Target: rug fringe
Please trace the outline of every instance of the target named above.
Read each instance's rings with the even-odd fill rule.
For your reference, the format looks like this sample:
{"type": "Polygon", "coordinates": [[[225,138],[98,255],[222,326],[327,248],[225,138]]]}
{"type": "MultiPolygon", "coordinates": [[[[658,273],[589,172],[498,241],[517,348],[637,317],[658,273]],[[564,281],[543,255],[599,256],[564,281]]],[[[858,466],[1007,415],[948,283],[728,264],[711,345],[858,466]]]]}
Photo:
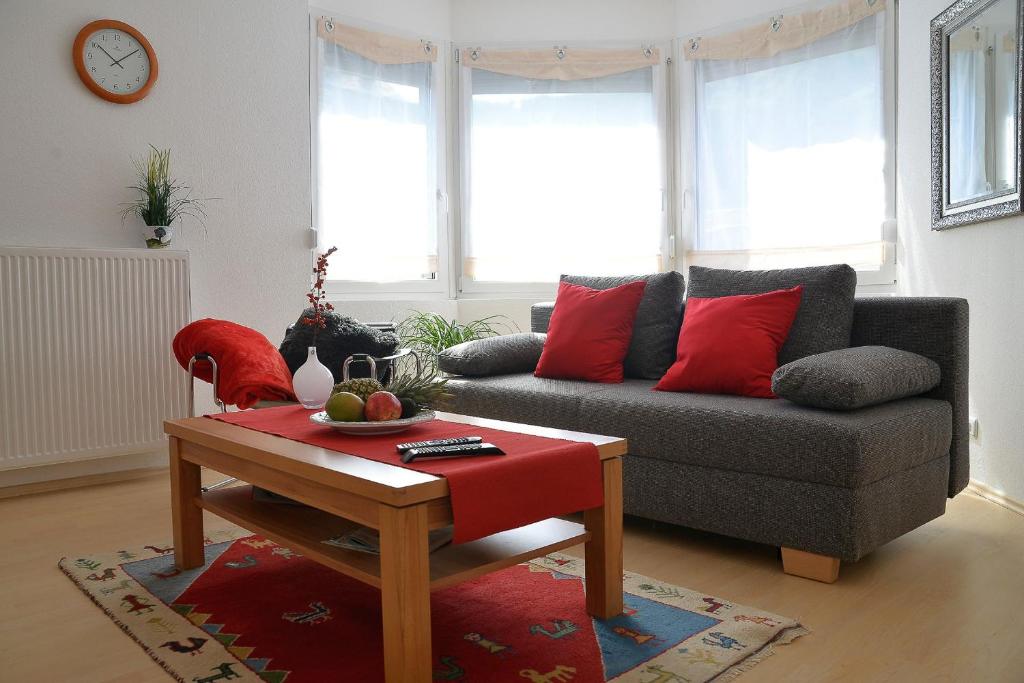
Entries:
{"type": "Polygon", "coordinates": [[[175,671],[156,652],[152,650],[135,635],[116,615],[91,594],[85,585],[79,581],[77,577],[64,566],[67,557],[62,557],[56,566],[98,607],[127,635],[149,655],[152,660],[156,663],[173,678],[181,683],[189,683],[175,671]]]}
{"type": "Polygon", "coordinates": [[[774,655],[776,646],[790,644],[799,637],[810,634],[811,630],[801,624],[781,630],[772,641],[768,642],[761,648],[744,659],[731,666],[726,670],[709,680],[714,681],[728,681],[733,680],[748,671],[768,657],[774,655]]]}

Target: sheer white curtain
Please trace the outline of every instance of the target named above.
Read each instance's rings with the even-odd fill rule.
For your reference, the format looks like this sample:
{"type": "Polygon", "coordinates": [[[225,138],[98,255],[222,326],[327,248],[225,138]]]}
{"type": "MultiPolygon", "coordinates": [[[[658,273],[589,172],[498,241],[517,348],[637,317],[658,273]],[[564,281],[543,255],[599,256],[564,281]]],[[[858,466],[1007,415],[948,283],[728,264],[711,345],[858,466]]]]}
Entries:
{"type": "MultiPolygon", "coordinates": [[[[772,56],[740,59],[700,58],[696,60],[697,222],[689,263],[739,268],[783,267],[843,262],[865,269],[878,268],[883,258],[882,230],[889,210],[885,175],[886,151],[884,108],[884,13],[873,7],[865,18],[841,16],[852,23],[793,49],[760,51],[772,56]]],[[[691,39],[691,50],[710,49],[691,39]]],[[[768,36],[780,28],[765,28],[768,36]]]]}
{"type": "Polygon", "coordinates": [[[437,133],[433,81],[434,62],[382,63],[367,58],[331,40],[318,39],[317,186],[318,227],[321,244],[339,247],[339,255],[332,259],[329,279],[380,282],[428,279],[437,276],[437,133]]]}
{"type": "Polygon", "coordinates": [[[949,184],[949,199],[952,204],[988,194],[991,190],[986,165],[988,147],[987,140],[987,116],[986,95],[987,85],[986,50],[987,42],[980,35],[971,37],[971,46],[950,46],[949,61],[949,184]]]}
{"type": "Polygon", "coordinates": [[[474,68],[463,68],[464,107],[468,120],[468,149],[464,157],[464,182],[469,201],[464,240],[464,273],[470,280],[514,283],[555,282],[562,273],[625,274],[659,271],[662,231],[662,162],[660,136],[655,104],[653,67],[649,65],[613,75],[568,80],[529,78],[474,68]]]}

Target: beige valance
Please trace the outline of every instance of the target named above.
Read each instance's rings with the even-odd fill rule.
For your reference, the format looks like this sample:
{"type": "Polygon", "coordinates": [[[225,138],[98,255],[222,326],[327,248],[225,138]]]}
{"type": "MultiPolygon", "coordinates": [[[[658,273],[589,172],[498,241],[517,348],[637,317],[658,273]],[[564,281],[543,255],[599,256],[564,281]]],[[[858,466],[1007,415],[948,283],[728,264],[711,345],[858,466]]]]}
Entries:
{"type": "Polygon", "coordinates": [[[720,35],[688,38],[681,49],[686,60],[730,60],[768,58],[784,51],[802,47],[855,24],[885,9],[886,0],[844,0],[840,3],[820,9],[792,15],[780,14],[752,27],[720,35]]]}
{"type": "Polygon", "coordinates": [[[526,78],[566,81],[609,76],[656,65],[660,62],[660,51],[652,47],[629,49],[579,49],[554,47],[549,49],[517,50],[490,50],[479,48],[465,48],[460,51],[460,61],[463,66],[526,78]]]}
{"type": "Polygon", "coordinates": [[[322,39],[333,42],[367,59],[382,64],[403,64],[425,62],[433,62],[437,60],[437,46],[429,41],[404,38],[360,29],[340,23],[328,18],[319,18],[317,27],[318,36],[322,39]]]}

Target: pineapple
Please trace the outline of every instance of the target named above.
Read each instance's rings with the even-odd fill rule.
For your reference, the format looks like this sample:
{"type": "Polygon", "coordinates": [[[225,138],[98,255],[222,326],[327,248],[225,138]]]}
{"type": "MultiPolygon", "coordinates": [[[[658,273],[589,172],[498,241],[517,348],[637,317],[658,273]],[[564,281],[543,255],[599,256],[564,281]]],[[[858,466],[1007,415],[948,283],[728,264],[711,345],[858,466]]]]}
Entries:
{"type": "Polygon", "coordinates": [[[339,383],[334,386],[331,393],[349,392],[358,396],[365,402],[370,395],[376,392],[385,390],[384,386],[376,379],[366,378],[358,378],[356,379],[350,379],[339,383]]]}
{"type": "Polygon", "coordinates": [[[396,377],[386,389],[401,400],[404,406],[409,400],[420,409],[433,408],[441,409],[453,396],[445,391],[446,379],[420,374],[414,375],[409,374],[396,377]]]}

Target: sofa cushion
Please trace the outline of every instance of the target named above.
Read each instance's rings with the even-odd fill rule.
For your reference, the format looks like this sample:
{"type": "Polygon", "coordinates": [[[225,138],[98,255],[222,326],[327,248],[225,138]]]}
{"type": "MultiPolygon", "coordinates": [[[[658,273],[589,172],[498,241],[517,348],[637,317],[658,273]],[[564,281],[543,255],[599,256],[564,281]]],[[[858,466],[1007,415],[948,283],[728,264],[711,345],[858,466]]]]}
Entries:
{"type": "Polygon", "coordinates": [[[849,346],[853,321],[853,306],[856,284],[856,272],[849,265],[828,265],[830,266],[758,271],[737,271],[690,266],[687,298],[704,298],[744,294],[757,294],[804,285],[802,302],[788,337],[779,354],[779,363],[784,364],[803,357],[849,346]]]}
{"type": "Polygon", "coordinates": [[[948,454],[951,440],[951,406],[945,401],[916,397],[852,411],[833,411],[808,408],[786,401],[733,396],[652,391],[653,381],[631,380],[615,385],[539,379],[526,374],[492,378],[453,380],[448,385],[455,398],[454,412],[628,438],[629,458],[641,457],[851,488],[859,487],[948,454]]]}
{"type": "Polygon", "coordinates": [[[582,398],[576,430],[624,436],[629,440],[629,456],[646,457],[852,488],[861,486],[949,453],[951,434],[951,408],[947,402],[921,398],[908,398],[858,410],[841,412],[808,408],[787,401],[705,394],[651,392],[649,382],[635,381],[582,398]]]}
{"type": "Polygon", "coordinates": [[[778,365],[778,352],[785,341],[801,302],[802,288],[798,286],[791,289],[755,295],[742,295],[689,300],[677,347],[677,359],[654,388],[660,391],[693,392],[740,395],[774,399],[770,380],[778,365]]]}
{"type": "Polygon", "coordinates": [[[834,410],[849,410],[925,393],[939,384],[941,377],[940,369],[937,363],[923,356],[910,352],[883,346],[859,346],[808,356],[779,367],[772,376],[772,389],[777,395],[801,405],[834,410]]]}
{"type": "Polygon", "coordinates": [[[597,289],[607,289],[638,280],[646,281],[647,285],[636,314],[632,338],[624,364],[625,376],[644,379],[659,379],[674,361],[677,337],[679,333],[686,285],[684,276],[675,270],[670,272],[638,276],[610,277],[563,275],[561,281],[597,289]]]}
{"type": "Polygon", "coordinates": [[[438,367],[441,371],[452,374],[466,376],[483,376],[530,372],[534,370],[542,352],[546,335],[534,333],[518,333],[496,336],[465,342],[441,351],[438,355],[438,367]]]}
{"type": "Polygon", "coordinates": [[[634,281],[604,291],[565,282],[559,283],[555,306],[541,356],[535,370],[536,377],[577,379],[595,382],[620,383],[624,378],[623,362],[629,347],[638,307],[646,286],[645,281],[634,281]]]}
{"type": "Polygon", "coordinates": [[[573,380],[538,378],[531,374],[516,374],[489,377],[471,378],[452,377],[445,386],[454,397],[450,403],[451,412],[489,418],[514,421],[563,429],[573,429],[578,420],[580,400],[583,396],[596,392],[609,385],[573,380]]]}

